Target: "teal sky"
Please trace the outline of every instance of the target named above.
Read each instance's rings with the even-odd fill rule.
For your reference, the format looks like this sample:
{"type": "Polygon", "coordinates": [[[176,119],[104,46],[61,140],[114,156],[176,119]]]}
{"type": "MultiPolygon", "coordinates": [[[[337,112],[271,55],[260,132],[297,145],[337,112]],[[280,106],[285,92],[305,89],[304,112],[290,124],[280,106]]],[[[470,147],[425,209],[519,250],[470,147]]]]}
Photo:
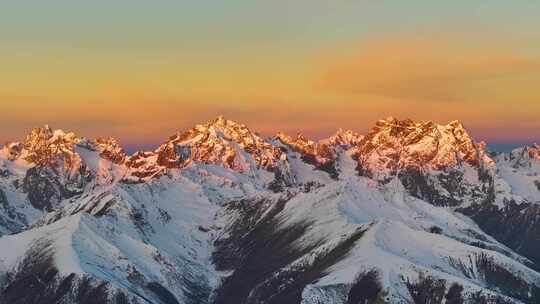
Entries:
{"type": "Polygon", "coordinates": [[[502,142],[535,141],[540,135],[540,93],[537,89],[540,76],[540,1],[464,1],[288,0],[257,1],[233,0],[166,1],[162,0],[76,1],[72,0],[0,1],[0,106],[13,115],[0,122],[0,141],[19,138],[31,127],[44,123],[92,136],[100,136],[107,132],[130,144],[148,142],[150,138],[164,138],[175,131],[224,113],[268,135],[279,130],[291,132],[306,130],[313,137],[326,136],[339,126],[365,132],[378,118],[389,116],[446,122],[461,119],[479,139],[502,142]],[[129,115],[118,115],[119,109],[129,109],[129,115]],[[262,108],[267,114],[263,119],[256,117],[262,108]],[[146,131],[136,130],[142,122],[146,131]]]}
{"type": "Polygon", "coordinates": [[[447,1],[384,1],[322,0],[225,1],[221,0],[205,1],[142,1],[138,0],[110,1],[83,1],[63,0],[33,1],[23,0],[19,1],[2,1],[0,13],[0,33],[3,44],[35,44],[59,47],[104,48],[198,48],[212,45],[233,47],[254,45],[261,48],[265,43],[304,48],[346,39],[357,39],[361,36],[400,32],[475,31],[508,32],[518,35],[538,34],[536,29],[540,26],[540,1],[467,1],[463,0],[447,1]]]}

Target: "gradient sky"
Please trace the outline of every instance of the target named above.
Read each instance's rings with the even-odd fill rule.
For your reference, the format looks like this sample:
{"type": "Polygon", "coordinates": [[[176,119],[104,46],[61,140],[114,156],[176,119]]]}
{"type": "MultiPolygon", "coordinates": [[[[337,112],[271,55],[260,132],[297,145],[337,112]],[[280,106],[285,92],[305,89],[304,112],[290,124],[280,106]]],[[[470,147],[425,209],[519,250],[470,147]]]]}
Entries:
{"type": "Polygon", "coordinates": [[[267,136],[281,130],[293,134],[300,130],[315,138],[327,136],[340,126],[365,133],[377,119],[388,116],[445,122],[460,119],[477,139],[497,143],[540,142],[540,1],[466,0],[441,1],[327,0],[204,0],[190,1],[94,0],[0,1],[0,141],[20,139],[31,128],[45,123],[89,137],[114,136],[127,145],[154,145],[178,130],[185,129],[221,114],[243,123],[267,136]]]}

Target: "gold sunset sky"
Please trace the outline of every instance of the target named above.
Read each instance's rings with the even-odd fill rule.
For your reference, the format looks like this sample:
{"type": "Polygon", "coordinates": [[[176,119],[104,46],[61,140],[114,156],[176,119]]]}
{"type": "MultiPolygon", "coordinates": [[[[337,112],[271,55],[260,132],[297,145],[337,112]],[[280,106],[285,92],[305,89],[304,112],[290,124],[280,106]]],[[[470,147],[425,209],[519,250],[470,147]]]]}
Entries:
{"type": "Polygon", "coordinates": [[[315,138],[328,136],[340,126],[363,133],[378,119],[388,116],[445,122],[460,119],[477,139],[495,142],[527,142],[540,141],[540,1],[455,1],[283,0],[261,1],[250,0],[146,1],[95,1],[51,0],[47,1],[3,1],[0,5],[0,141],[20,139],[31,128],[45,123],[89,137],[112,136],[129,145],[156,144],[175,132],[220,115],[242,122],[265,135],[271,135],[280,130],[290,133],[301,131],[315,138]]]}

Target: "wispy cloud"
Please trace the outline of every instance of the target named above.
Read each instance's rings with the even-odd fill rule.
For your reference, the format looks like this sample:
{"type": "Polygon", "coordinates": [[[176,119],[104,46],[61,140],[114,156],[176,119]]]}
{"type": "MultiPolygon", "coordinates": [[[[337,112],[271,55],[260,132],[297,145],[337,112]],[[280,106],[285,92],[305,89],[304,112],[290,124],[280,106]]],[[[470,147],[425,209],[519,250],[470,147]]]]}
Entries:
{"type": "MultiPolygon", "coordinates": [[[[454,34],[426,35],[410,34],[412,35],[390,36],[365,41],[343,50],[331,51],[323,58],[321,68],[323,74],[319,86],[325,90],[348,94],[367,94],[429,102],[467,101],[473,98],[491,97],[482,84],[489,82],[504,83],[525,75],[534,75],[540,82],[540,59],[519,51],[520,47],[513,49],[511,45],[512,41],[499,40],[484,37],[478,40],[471,36],[454,34]]],[[[537,90],[530,86],[530,94],[537,90]]]]}

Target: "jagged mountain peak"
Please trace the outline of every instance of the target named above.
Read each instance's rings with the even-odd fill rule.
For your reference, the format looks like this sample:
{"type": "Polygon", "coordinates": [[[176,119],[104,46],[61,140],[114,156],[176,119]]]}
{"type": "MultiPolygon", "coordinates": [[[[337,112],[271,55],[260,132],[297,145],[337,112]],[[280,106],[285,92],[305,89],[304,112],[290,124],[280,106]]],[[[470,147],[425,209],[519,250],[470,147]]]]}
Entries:
{"type": "MultiPolygon", "coordinates": [[[[33,163],[47,162],[49,158],[61,155],[68,159],[76,158],[77,154],[73,149],[74,145],[82,146],[99,152],[101,157],[117,164],[122,164],[135,171],[138,176],[144,177],[153,176],[170,168],[182,168],[195,161],[220,165],[243,173],[254,168],[274,169],[286,154],[278,146],[266,141],[245,125],[221,116],[202,124],[198,124],[185,132],[178,132],[153,151],[148,151],[128,156],[118,142],[112,138],[99,138],[93,141],[78,137],[72,132],[53,130],[49,125],[33,129],[22,144],[13,143],[5,147],[11,160],[21,157],[33,163]]],[[[463,162],[475,165],[492,162],[485,152],[485,146],[474,141],[460,121],[453,121],[445,125],[440,125],[430,121],[414,121],[410,119],[401,120],[393,117],[389,117],[378,121],[368,134],[364,136],[350,130],[339,129],[334,135],[322,140],[311,140],[299,132],[294,138],[279,131],[275,138],[302,155],[304,160],[318,166],[334,161],[337,155],[337,147],[348,149],[359,159],[359,167],[368,166],[374,171],[395,171],[399,169],[413,166],[439,169],[446,166],[454,166],[463,162]]]]}
{"type": "Polygon", "coordinates": [[[64,143],[68,144],[71,143],[75,143],[77,138],[74,132],[66,132],[60,129],[52,129],[48,124],[43,127],[39,127],[32,129],[25,139],[24,144],[27,147],[32,147],[39,144],[44,143],[52,143],[50,144],[59,143],[64,143]]]}
{"type": "Polygon", "coordinates": [[[259,135],[252,131],[245,125],[226,118],[222,116],[218,116],[218,117],[203,124],[198,124],[186,131],[182,132],[178,132],[174,135],[170,137],[166,143],[173,142],[177,144],[190,142],[194,140],[199,142],[204,136],[204,139],[209,139],[230,141],[234,141],[241,145],[246,145],[253,144],[264,141],[259,135]]]}
{"type": "Polygon", "coordinates": [[[219,127],[221,128],[234,127],[238,127],[247,128],[245,125],[232,120],[226,118],[222,115],[220,115],[207,123],[206,125],[211,126],[219,127]]]}
{"type": "Polygon", "coordinates": [[[221,117],[172,136],[154,151],[140,151],[129,157],[114,138],[87,139],[46,127],[34,130],[27,141],[7,144],[0,153],[0,249],[0,279],[0,303],[87,303],[253,303],[411,303],[415,302],[478,303],[540,303],[540,243],[538,236],[540,205],[540,165],[537,145],[498,155],[496,170],[481,172],[487,161],[484,143],[474,141],[460,122],[440,124],[392,118],[380,120],[366,136],[341,129],[328,139],[312,140],[300,134],[291,137],[281,132],[267,142],[243,125],[221,117]],[[28,163],[6,161],[5,149],[24,155],[26,145],[59,149],[57,166],[38,167],[28,163]],[[357,176],[355,160],[363,169],[400,172],[383,182],[369,175],[357,176]],[[72,170],[64,170],[69,153],[82,162],[72,170]],[[526,160],[525,166],[511,167],[514,155],[526,160]],[[415,165],[421,172],[405,170],[415,165]],[[453,165],[458,170],[438,170],[453,165]],[[14,168],[17,174],[2,174],[14,168]]]}
{"type": "MultiPolygon", "coordinates": [[[[212,135],[219,136],[231,137],[236,133],[241,133],[247,135],[258,136],[253,132],[244,124],[228,119],[223,116],[219,116],[203,124],[197,124],[189,131],[196,130],[201,133],[207,132],[208,133],[212,133],[212,135]]],[[[179,133],[180,136],[188,132],[183,133],[179,133]]]]}
{"type": "Polygon", "coordinates": [[[401,169],[413,167],[417,168],[440,169],[456,166],[463,163],[467,163],[473,166],[489,165],[493,162],[485,152],[485,146],[475,141],[459,121],[453,121],[445,125],[437,124],[431,121],[414,121],[410,119],[400,120],[392,117],[383,120],[379,120],[371,130],[359,143],[357,155],[360,163],[359,167],[371,172],[396,172],[401,169]]]}
{"type": "Polygon", "coordinates": [[[116,164],[124,164],[127,158],[125,151],[115,139],[110,137],[104,138],[98,138],[94,140],[82,137],[78,137],[74,132],[66,132],[60,129],[53,129],[48,124],[41,127],[33,128],[28,134],[22,142],[14,142],[6,144],[4,148],[6,159],[13,161],[20,159],[25,161],[32,165],[41,166],[51,166],[65,170],[82,170],[85,165],[85,160],[80,156],[81,149],[97,152],[100,157],[116,164]]]}
{"type": "Polygon", "coordinates": [[[158,149],[158,151],[167,152],[170,157],[171,148],[176,147],[178,156],[179,150],[183,150],[183,158],[187,158],[186,161],[190,161],[194,160],[211,163],[221,163],[232,169],[237,169],[241,171],[247,170],[248,165],[242,154],[245,152],[253,156],[257,165],[265,168],[274,167],[281,156],[281,151],[276,147],[267,142],[245,125],[220,116],[215,119],[203,125],[197,125],[193,128],[185,132],[178,134],[158,149]]]}
{"type": "Polygon", "coordinates": [[[294,138],[285,134],[282,132],[278,132],[276,139],[296,152],[300,153],[304,162],[308,163],[318,168],[328,172],[335,178],[337,178],[337,174],[333,165],[337,155],[334,144],[328,140],[315,141],[309,139],[300,133],[294,138]]]}
{"type": "Polygon", "coordinates": [[[297,133],[296,136],[291,136],[281,131],[280,131],[276,134],[276,138],[282,142],[286,144],[303,145],[315,145],[317,142],[308,138],[300,132],[297,133]]]}
{"type": "Polygon", "coordinates": [[[98,138],[94,141],[95,145],[100,153],[100,156],[116,164],[121,164],[125,162],[127,155],[123,147],[119,144],[117,140],[111,137],[105,138],[98,138]]]}
{"type": "Polygon", "coordinates": [[[540,145],[535,143],[527,146],[517,148],[507,153],[501,153],[496,156],[498,160],[510,163],[511,167],[516,168],[522,167],[523,168],[529,168],[532,166],[540,166],[540,145]]]}
{"type": "Polygon", "coordinates": [[[281,131],[276,134],[275,138],[288,145],[296,147],[302,150],[310,150],[315,151],[319,147],[325,147],[329,149],[335,147],[341,146],[342,147],[349,148],[357,145],[364,137],[358,133],[351,130],[346,130],[339,128],[334,134],[327,138],[319,140],[314,140],[310,139],[300,132],[299,131],[295,137],[290,136],[281,131]]]}
{"type": "Polygon", "coordinates": [[[376,122],[374,129],[379,128],[392,128],[398,131],[409,131],[421,129],[424,130],[436,127],[444,127],[457,130],[464,131],[466,132],[466,129],[461,121],[457,120],[454,120],[444,125],[436,123],[430,120],[426,121],[416,121],[410,118],[402,119],[390,116],[384,119],[381,119],[376,122]]]}
{"type": "Polygon", "coordinates": [[[7,159],[11,161],[18,159],[23,151],[24,147],[23,143],[19,142],[9,142],[4,145],[0,151],[1,151],[5,154],[7,159]]]}
{"type": "Polygon", "coordinates": [[[72,132],[66,132],[60,129],[54,130],[48,125],[32,129],[23,142],[23,150],[20,155],[22,157],[29,162],[37,164],[42,164],[51,162],[58,156],[62,155],[67,159],[71,159],[73,155],[73,147],[80,139],[72,132]]]}
{"type": "Polygon", "coordinates": [[[346,130],[339,128],[333,135],[326,139],[320,141],[334,146],[352,147],[357,145],[363,139],[363,135],[360,134],[351,130],[346,130]]]}
{"type": "Polygon", "coordinates": [[[253,169],[260,168],[271,170],[277,167],[279,162],[285,157],[282,151],[277,147],[267,142],[245,125],[220,116],[204,124],[198,124],[185,132],[178,132],[152,152],[141,152],[128,158],[126,164],[131,167],[135,176],[142,178],[159,175],[167,169],[180,169],[194,162],[198,162],[219,165],[240,172],[247,172],[253,169]]]}
{"type": "Polygon", "coordinates": [[[60,205],[62,200],[73,197],[83,192],[84,188],[92,179],[92,172],[87,166],[84,158],[79,153],[78,147],[86,147],[90,143],[86,139],[77,137],[74,132],[66,132],[62,130],[55,130],[48,126],[41,127],[32,129],[22,143],[9,143],[4,149],[8,151],[0,157],[0,163],[3,163],[6,172],[5,176],[12,178],[16,186],[27,194],[28,200],[33,207],[39,210],[49,211],[60,205]]]}
{"type": "MultiPolygon", "coordinates": [[[[410,119],[401,120],[391,117],[384,120],[379,120],[363,139],[363,143],[367,142],[384,144],[385,142],[389,141],[402,146],[406,146],[414,144],[421,143],[423,139],[430,138],[439,140],[446,139],[453,143],[457,141],[461,145],[468,145],[468,147],[459,147],[462,148],[473,148],[474,140],[460,122],[456,120],[445,125],[437,124],[431,121],[414,121],[410,119]]],[[[441,144],[447,143],[438,141],[432,143],[441,144]]],[[[428,144],[425,148],[429,148],[428,144]]]]}
{"type": "Polygon", "coordinates": [[[540,145],[536,143],[533,144],[524,148],[531,159],[535,159],[539,161],[540,161],[540,145]]]}
{"type": "Polygon", "coordinates": [[[446,125],[451,126],[457,129],[465,129],[462,122],[459,120],[454,120],[450,122],[446,125]]]}

